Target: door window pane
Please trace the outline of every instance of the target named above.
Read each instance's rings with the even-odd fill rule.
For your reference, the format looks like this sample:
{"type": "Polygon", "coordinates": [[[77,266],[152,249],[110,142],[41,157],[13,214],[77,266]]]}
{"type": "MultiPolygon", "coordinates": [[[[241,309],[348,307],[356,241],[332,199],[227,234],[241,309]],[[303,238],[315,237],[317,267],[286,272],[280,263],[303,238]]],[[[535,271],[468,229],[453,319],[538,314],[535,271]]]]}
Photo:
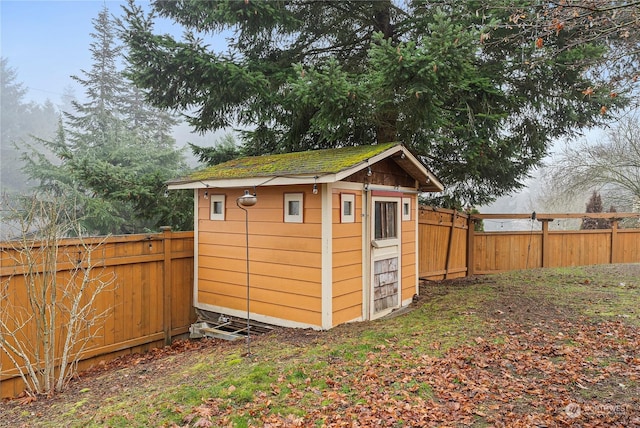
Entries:
{"type": "Polygon", "coordinates": [[[375,201],[375,239],[388,239],[397,238],[397,221],[396,217],[397,213],[397,202],[375,201]]]}

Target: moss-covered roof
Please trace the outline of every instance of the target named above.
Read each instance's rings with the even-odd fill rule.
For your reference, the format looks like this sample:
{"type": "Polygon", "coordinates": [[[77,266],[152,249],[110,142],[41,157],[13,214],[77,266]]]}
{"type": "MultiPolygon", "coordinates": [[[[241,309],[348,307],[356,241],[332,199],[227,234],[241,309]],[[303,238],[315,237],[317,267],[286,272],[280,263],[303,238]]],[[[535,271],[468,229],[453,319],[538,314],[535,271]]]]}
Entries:
{"type": "Polygon", "coordinates": [[[334,174],[354,167],[363,162],[399,144],[397,142],[381,144],[308,151],[281,154],[239,158],[200,170],[184,178],[171,181],[176,182],[188,182],[208,180],[231,179],[238,179],[254,177],[283,177],[290,176],[334,174]]]}

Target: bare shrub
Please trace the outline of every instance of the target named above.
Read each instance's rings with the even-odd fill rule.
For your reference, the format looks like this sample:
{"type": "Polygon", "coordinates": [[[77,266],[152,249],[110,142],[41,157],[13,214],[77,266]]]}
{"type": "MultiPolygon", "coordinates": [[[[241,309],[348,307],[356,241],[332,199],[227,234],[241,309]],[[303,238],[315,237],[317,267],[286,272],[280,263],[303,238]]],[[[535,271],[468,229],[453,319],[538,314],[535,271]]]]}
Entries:
{"type": "Polygon", "coordinates": [[[104,320],[110,309],[97,310],[96,301],[102,293],[115,287],[115,275],[104,268],[100,254],[105,238],[84,238],[72,204],[63,198],[49,194],[41,194],[22,199],[17,203],[11,204],[7,201],[4,206],[11,205],[10,215],[3,217],[3,224],[16,228],[15,239],[2,244],[3,281],[0,285],[0,351],[6,354],[26,386],[28,392],[35,394],[51,394],[64,389],[68,381],[76,372],[78,363],[89,346],[100,336],[104,320]]]}

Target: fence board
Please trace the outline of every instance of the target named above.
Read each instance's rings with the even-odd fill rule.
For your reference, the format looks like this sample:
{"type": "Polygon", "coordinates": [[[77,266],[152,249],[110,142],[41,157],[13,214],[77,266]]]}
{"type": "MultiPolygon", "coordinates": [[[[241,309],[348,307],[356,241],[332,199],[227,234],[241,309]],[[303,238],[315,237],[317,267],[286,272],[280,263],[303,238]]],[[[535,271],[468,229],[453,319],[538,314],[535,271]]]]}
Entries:
{"type": "Polygon", "coordinates": [[[437,209],[420,206],[418,224],[419,255],[418,253],[419,277],[427,279],[437,279],[461,277],[466,275],[467,265],[466,257],[467,241],[468,215],[453,210],[437,209]]]}
{"type": "Polygon", "coordinates": [[[618,239],[616,250],[617,257],[616,260],[619,263],[637,263],[640,252],[640,237],[636,230],[619,230],[617,235],[618,239]]]}
{"type": "MultiPolygon", "coordinates": [[[[97,312],[110,308],[109,315],[104,321],[100,335],[91,341],[90,345],[83,354],[83,361],[79,365],[80,370],[103,360],[107,361],[125,353],[135,352],[161,346],[173,337],[186,333],[195,319],[192,297],[193,283],[193,265],[194,243],[193,232],[173,232],[167,231],[159,234],[117,236],[107,238],[99,251],[95,252],[93,261],[99,263],[94,273],[115,274],[117,283],[98,297],[94,305],[97,312]],[[165,245],[168,241],[171,249],[166,258],[165,245]],[[164,274],[165,270],[171,273],[166,284],[164,274]],[[166,285],[170,300],[162,294],[166,285]],[[166,307],[170,317],[164,317],[166,307]]],[[[25,267],[15,260],[17,254],[11,242],[0,243],[0,284],[7,287],[13,308],[18,303],[26,303],[24,275],[25,267]]],[[[16,396],[25,388],[7,354],[0,350],[0,398],[16,396]]],[[[75,265],[67,259],[77,252],[80,241],[76,239],[65,239],[60,242],[58,273],[63,279],[75,265]]],[[[36,333],[32,324],[23,329],[27,339],[33,341],[36,333]]],[[[85,242],[99,243],[103,238],[88,238],[85,242]]],[[[39,273],[44,269],[40,265],[39,273]]]]}

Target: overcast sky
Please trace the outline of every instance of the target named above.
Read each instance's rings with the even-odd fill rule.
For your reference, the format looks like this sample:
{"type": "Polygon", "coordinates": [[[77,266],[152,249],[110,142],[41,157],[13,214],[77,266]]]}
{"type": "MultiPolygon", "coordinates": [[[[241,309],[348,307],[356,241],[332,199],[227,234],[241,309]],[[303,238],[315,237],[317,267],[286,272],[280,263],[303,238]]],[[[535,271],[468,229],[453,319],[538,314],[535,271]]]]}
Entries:
{"type": "Polygon", "coordinates": [[[115,13],[120,14],[120,1],[60,1],[56,0],[28,1],[0,0],[1,56],[7,59],[10,66],[17,70],[17,80],[28,88],[27,100],[41,102],[48,98],[58,103],[66,86],[76,87],[76,96],[80,91],[73,83],[69,76],[74,74],[79,75],[81,69],[88,69],[91,65],[91,56],[89,51],[90,37],[93,27],[91,22],[105,5],[115,13]]]}
{"type": "MultiPolygon", "coordinates": [[[[122,12],[122,6],[127,2],[122,0],[19,0],[0,0],[0,55],[8,60],[9,66],[17,70],[17,82],[22,82],[28,90],[26,98],[30,101],[42,102],[48,98],[58,104],[66,86],[75,88],[75,96],[82,97],[82,89],[69,77],[73,75],[81,75],[81,69],[89,70],[92,64],[90,49],[91,38],[90,34],[94,31],[92,20],[94,20],[105,5],[113,15],[120,16],[122,12]]],[[[159,32],[181,35],[182,30],[166,19],[157,23],[156,27],[159,32]]],[[[224,39],[219,37],[210,44],[224,47],[224,39]]],[[[149,1],[141,0],[139,4],[148,5],[149,1]]]]}

